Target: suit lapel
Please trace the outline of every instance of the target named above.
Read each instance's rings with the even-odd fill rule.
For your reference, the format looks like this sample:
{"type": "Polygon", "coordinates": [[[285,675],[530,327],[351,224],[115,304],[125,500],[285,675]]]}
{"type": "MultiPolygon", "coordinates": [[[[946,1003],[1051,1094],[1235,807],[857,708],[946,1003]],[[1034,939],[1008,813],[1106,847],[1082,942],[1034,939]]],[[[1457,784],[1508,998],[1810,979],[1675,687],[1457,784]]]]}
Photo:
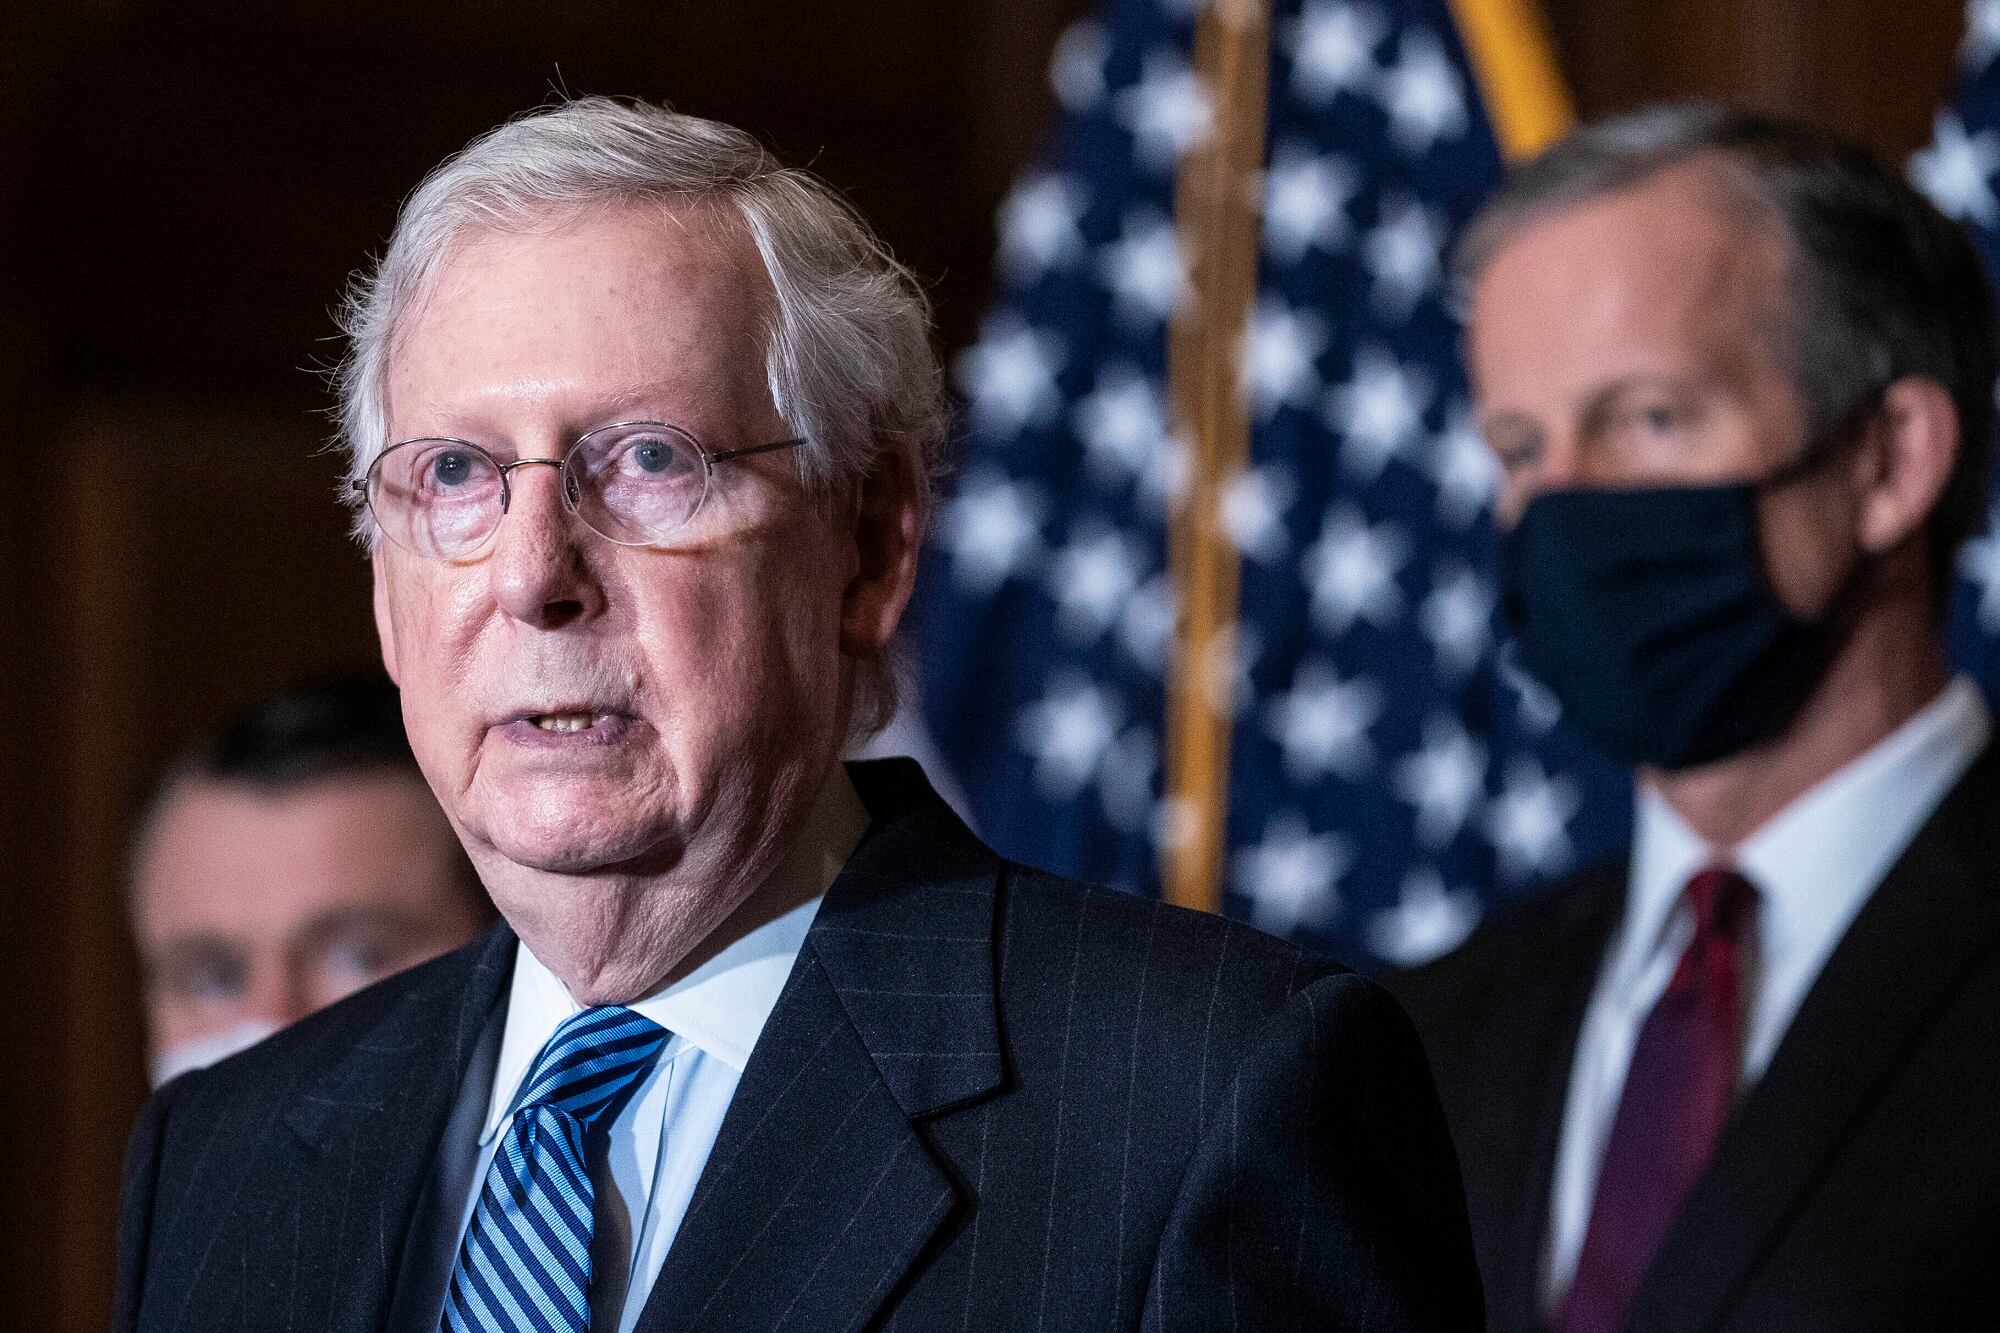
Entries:
{"type": "MultiPolygon", "coordinates": [[[[279,1128],[256,1144],[230,1224],[257,1232],[242,1245],[214,1247],[228,1253],[290,1252],[289,1288],[283,1304],[300,1324],[331,1330],[375,1330],[382,1322],[419,1191],[472,1048],[509,972],[514,937],[501,925],[459,955],[438,965],[320,1074],[309,1077],[287,1097],[279,1128]]],[[[198,1285],[237,1285],[242,1275],[205,1269],[198,1285]]]]}
{"type": "Polygon", "coordinates": [[[1547,1237],[1553,1172],[1579,1031],[1608,940],[1616,928],[1626,897],[1627,866],[1623,860],[1585,871],[1559,901],[1549,904],[1555,919],[1521,935],[1531,950],[1517,960],[1519,984],[1479,1031],[1479,1122],[1484,1148],[1467,1147],[1465,1158],[1493,1163],[1483,1194],[1501,1240],[1489,1263],[1489,1308],[1497,1313],[1497,1328],[1540,1328],[1542,1320],[1539,1276],[1547,1237]]]}
{"type": "Polygon", "coordinates": [[[2000,895],[1992,872],[1993,822],[2000,807],[2000,745],[1985,751],[1929,820],[1853,922],[1808,993],[1766,1072],[1727,1127],[1710,1167],[1694,1189],[1635,1301],[1630,1328],[1687,1330],[1714,1326],[1782,1236],[1785,1226],[1872,1105],[1881,1097],[1939,1009],[1963,984],[1969,969],[2000,941],[2000,895]]]}
{"type": "Polygon", "coordinates": [[[864,1324],[905,1276],[938,1229],[968,1202],[927,1147],[914,1121],[989,1094],[1002,1080],[993,975],[996,861],[930,791],[914,763],[894,761],[852,767],[854,781],[873,817],[872,828],[826,897],[783,993],[756,1045],[693,1199],[637,1328],[643,1333],[689,1330],[844,1329],[864,1324]]]}

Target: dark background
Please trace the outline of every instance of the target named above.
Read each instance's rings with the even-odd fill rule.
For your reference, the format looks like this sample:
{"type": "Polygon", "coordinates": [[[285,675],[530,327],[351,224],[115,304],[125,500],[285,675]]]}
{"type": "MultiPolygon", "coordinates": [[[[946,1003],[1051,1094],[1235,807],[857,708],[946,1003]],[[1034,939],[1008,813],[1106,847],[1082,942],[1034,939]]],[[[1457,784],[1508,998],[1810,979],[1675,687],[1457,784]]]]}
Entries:
{"type": "MultiPolygon", "coordinates": [[[[987,294],[994,206],[1039,142],[1050,101],[1042,72],[1055,36],[1088,0],[723,0],[553,4],[543,0],[264,0],[260,3],[15,0],[0,10],[0,561],[0,666],[9,695],[0,728],[0,1052],[0,1321],[41,1328],[100,1329],[107,1322],[118,1156],[143,1090],[136,967],[122,930],[122,832],[141,777],[176,739],[247,693],[303,671],[372,660],[365,563],[343,537],[321,369],[338,355],[329,311],[347,275],[384,242],[398,203],[429,167],[472,135],[559,92],[638,94],[743,125],[847,191],[934,291],[942,350],[968,342],[987,294]]],[[[1947,0],[1546,0],[1564,72],[1585,115],[1665,96],[1719,96],[1819,119],[1898,159],[1920,144],[1949,85],[1963,7],[1947,0]]]]}

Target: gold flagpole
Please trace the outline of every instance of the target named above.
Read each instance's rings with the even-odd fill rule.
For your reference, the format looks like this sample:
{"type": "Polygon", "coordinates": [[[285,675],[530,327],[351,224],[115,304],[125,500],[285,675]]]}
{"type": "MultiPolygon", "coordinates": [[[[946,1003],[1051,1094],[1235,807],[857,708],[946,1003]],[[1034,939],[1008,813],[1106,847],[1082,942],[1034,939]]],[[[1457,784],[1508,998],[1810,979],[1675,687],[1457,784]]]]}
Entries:
{"type": "Polygon", "coordinates": [[[1220,503],[1228,485],[1248,464],[1250,430],[1240,373],[1243,339],[1255,293],[1259,242],[1258,178],[1264,150],[1268,48],[1268,0],[1211,0],[1198,20],[1194,63],[1213,110],[1210,133],[1184,157],[1176,176],[1174,209],[1179,241],[1188,263],[1191,294],[1169,325],[1168,390],[1174,423],[1190,455],[1186,488],[1170,528],[1170,564],[1180,610],[1179,631],[1168,681],[1165,838],[1162,845],[1163,893],[1169,902],[1212,911],[1220,907],[1228,800],[1239,558],[1220,522],[1220,503]]]}
{"type": "Polygon", "coordinates": [[[1546,26],[1535,0],[1450,0],[1450,6],[1504,154],[1512,162],[1534,155],[1565,132],[1575,119],[1571,101],[1559,72],[1546,26]]]}

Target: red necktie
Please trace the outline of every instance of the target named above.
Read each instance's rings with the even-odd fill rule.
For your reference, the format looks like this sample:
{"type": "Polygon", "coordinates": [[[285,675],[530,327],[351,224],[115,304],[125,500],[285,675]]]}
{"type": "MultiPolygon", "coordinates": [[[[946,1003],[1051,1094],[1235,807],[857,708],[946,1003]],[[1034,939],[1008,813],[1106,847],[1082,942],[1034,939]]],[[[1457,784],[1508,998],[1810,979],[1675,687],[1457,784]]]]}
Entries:
{"type": "Polygon", "coordinates": [[[1561,1333],[1612,1333],[1621,1327],[1638,1287],[1694,1183],[1707,1164],[1732,1105],[1739,1074],[1741,1015],[1741,958],[1744,930],[1755,902],[1755,888],[1734,869],[1710,868],[1695,875],[1685,891],[1695,918],[1695,932],[1666,989],[1640,1029],[1604,1158],[1577,1271],[1557,1326],[1561,1333]]]}

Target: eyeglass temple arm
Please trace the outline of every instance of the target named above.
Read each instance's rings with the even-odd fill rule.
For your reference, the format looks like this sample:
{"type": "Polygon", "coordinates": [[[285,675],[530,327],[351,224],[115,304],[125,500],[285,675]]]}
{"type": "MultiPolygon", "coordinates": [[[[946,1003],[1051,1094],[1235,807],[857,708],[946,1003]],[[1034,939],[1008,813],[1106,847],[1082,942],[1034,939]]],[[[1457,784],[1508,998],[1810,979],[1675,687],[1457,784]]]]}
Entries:
{"type": "Polygon", "coordinates": [[[794,438],[753,446],[717,452],[708,455],[710,462],[717,463],[742,457],[801,446],[806,442],[801,438],[794,438]]]}

